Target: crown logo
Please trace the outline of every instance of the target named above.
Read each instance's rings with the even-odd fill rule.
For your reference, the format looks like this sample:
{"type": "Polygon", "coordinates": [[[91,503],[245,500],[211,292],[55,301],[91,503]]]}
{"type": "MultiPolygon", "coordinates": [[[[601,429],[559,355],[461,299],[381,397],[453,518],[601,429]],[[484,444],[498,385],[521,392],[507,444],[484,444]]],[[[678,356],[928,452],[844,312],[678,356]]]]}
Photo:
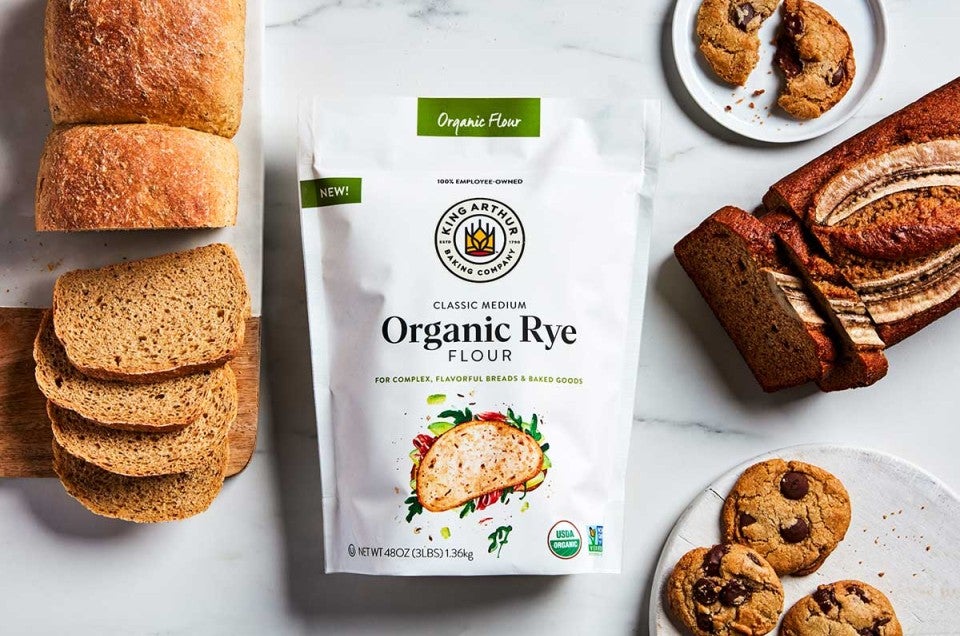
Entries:
{"type": "Polygon", "coordinates": [[[495,236],[496,230],[491,228],[488,223],[485,227],[478,221],[471,227],[467,226],[465,236],[465,252],[469,255],[475,257],[485,257],[492,256],[495,252],[495,236]]]}

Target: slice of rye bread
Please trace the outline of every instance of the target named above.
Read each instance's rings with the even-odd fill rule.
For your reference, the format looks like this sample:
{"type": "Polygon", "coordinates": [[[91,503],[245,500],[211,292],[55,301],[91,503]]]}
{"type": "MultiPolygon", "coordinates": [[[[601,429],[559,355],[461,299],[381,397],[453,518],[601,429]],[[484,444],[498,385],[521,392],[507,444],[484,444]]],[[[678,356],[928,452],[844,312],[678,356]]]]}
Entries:
{"type": "Polygon", "coordinates": [[[224,243],[90,270],[78,270],[59,276],[54,289],[54,327],[71,363],[85,374],[102,379],[135,382],[154,382],[220,366],[238,353],[243,343],[246,319],[250,314],[250,299],[242,270],[233,249],[224,243]]]}
{"type": "Polygon", "coordinates": [[[123,431],[106,428],[71,411],[63,409],[48,401],[47,410],[57,443],[71,455],[116,474],[137,477],[173,474],[196,470],[214,459],[237,416],[238,398],[235,375],[227,365],[197,421],[179,430],[159,433],[123,431]]]}
{"type": "Polygon", "coordinates": [[[866,308],[856,291],[848,284],[842,275],[818,248],[797,220],[791,215],[775,212],[762,214],[761,221],[773,230],[788,258],[805,283],[805,288],[822,316],[826,317],[832,328],[832,333],[839,336],[839,354],[832,367],[817,383],[823,391],[829,391],[868,386],[887,375],[888,363],[884,353],[885,346],[878,334],[866,308]]]}
{"type": "MultiPolygon", "coordinates": [[[[875,157],[900,147],[960,137],[960,78],[957,78],[841,143],[774,184],[764,197],[764,205],[771,210],[787,211],[795,215],[817,238],[821,239],[814,215],[818,197],[833,178],[866,158],[875,157]]],[[[877,332],[888,346],[895,344],[960,306],[960,292],[941,302],[902,319],[877,323],[877,332]]],[[[828,237],[822,243],[829,250],[830,242],[828,237]]]]}
{"type": "Polygon", "coordinates": [[[75,412],[84,418],[109,428],[138,431],[161,431],[177,429],[194,423],[205,409],[215,386],[220,383],[226,372],[220,368],[152,384],[134,384],[95,379],[82,374],[70,364],[62,345],[55,335],[51,311],[46,311],[34,344],[35,376],[40,390],[47,398],[58,406],[75,412]]]}
{"type": "Polygon", "coordinates": [[[224,481],[229,453],[227,442],[221,444],[212,458],[195,471],[160,476],[131,477],[114,474],[71,455],[53,441],[53,467],[67,493],[97,515],[141,523],[149,523],[181,520],[205,511],[220,492],[224,481]]]}
{"type": "Polygon", "coordinates": [[[417,473],[416,494],[422,506],[429,511],[438,512],[456,508],[479,496],[526,483],[541,472],[543,461],[543,453],[538,443],[530,436],[514,427],[500,421],[471,421],[459,425],[438,437],[420,463],[417,473]]]}
{"type": "Polygon", "coordinates": [[[798,276],[779,252],[772,228],[741,208],[725,207],[716,212],[676,244],[674,252],[677,258],[732,340],[763,389],[768,392],[821,380],[831,372],[836,356],[836,345],[829,326],[814,306],[798,276]]]}

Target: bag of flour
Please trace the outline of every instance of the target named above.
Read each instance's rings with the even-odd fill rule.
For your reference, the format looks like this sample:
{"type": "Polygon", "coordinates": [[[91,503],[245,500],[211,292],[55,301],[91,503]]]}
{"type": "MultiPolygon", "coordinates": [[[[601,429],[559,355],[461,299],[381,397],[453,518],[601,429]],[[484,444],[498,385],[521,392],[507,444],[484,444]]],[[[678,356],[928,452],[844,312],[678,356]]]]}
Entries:
{"type": "Polygon", "coordinates": [[[658,145],[657,103],[523,98],[411,98],[364,100],[309,100],[301,104],[299,170],[302,226],[323,491],[326,571],[394,575],[472,575],[619,572],[625,533],[623,526],[624,480],[633,409],[658,145]]]}

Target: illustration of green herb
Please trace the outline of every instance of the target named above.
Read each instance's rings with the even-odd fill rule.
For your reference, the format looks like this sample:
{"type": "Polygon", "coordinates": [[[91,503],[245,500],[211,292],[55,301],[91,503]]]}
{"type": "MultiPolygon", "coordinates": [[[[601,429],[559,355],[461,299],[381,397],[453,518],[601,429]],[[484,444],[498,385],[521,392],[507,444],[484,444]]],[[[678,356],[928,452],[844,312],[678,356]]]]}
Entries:
{"type": "Polygon", "coordinates": [[[472,421],[474,416],[468,406],[461,411],[459,410],[445,410],[438,415],[439,418],[452,418],[456,425],[472,421]]]}
{"type": "Polygon", "coordinates": [[[497,558],[500,558],[500,553],[504,545],[508,543],[508,539],[509,535],[512,530],[512,526],[501,526],[488,536],[491,543],[488,549],[488,553],[497,552],[497,558]]]}
{"type": "Polygon", "coordinates": [[[416,515],[422,514],[423,508],[415,491],[403,502],[408,505],[408,512],[405,520],[409,523],[416,515]]]}
{"type": "Polygon", "coordinates": [[[460,518],[464,518],[469,514],[476,511],[476,505],[475,500],[470,500],[464,505],[459,514],[460,518]]]}

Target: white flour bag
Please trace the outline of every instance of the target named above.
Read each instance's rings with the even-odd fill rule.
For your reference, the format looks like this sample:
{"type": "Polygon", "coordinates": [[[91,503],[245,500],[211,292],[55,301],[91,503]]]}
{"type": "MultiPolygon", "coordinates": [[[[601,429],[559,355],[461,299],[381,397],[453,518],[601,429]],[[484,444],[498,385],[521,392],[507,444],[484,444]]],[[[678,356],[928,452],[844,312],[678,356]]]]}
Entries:
{"type": "Polygon", "coordinates": [[[619,572],[625,536],[623,518],[625,470],[632,419],[658,144],[658,106],[655,102],[520,98],[408,98],[400,99],[304,101],[301,108],[299,170],[302,226],[322,476],[326,570],[389,575],[472,575],[619,572]]]}

